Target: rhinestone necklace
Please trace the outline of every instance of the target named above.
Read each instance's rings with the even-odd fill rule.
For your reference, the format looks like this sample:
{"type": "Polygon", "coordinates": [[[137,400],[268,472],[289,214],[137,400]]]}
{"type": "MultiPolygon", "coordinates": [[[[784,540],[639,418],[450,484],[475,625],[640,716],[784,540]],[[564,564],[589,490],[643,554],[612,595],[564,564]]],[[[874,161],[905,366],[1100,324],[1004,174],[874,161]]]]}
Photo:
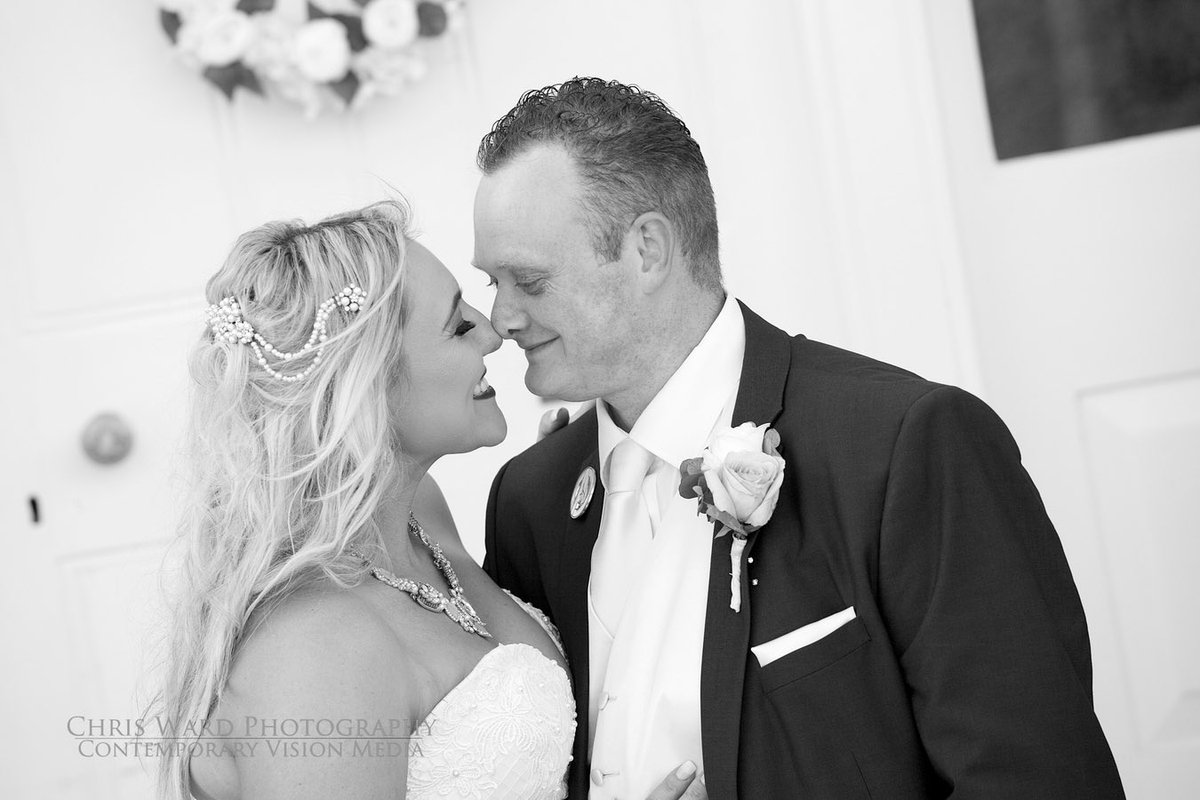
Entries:
{"type": "Polygon", "coordinates": [[[410,513],[408,524],[409,533],[415,536],[432,552],[434,564],[443,575],[450,589],[448,596],[429,583],[420,582],[398,576],[373,564],[357,547],[352,546],[349,551],[369,566],[371,575],[379,581],[408,594],[423,609],[436,613],[443,613],[469,633],[476,634],[484,638],[492,638],[476,611],[466,599],[455,573],[439,544],[431,541],[415,517],[410,513]]]}

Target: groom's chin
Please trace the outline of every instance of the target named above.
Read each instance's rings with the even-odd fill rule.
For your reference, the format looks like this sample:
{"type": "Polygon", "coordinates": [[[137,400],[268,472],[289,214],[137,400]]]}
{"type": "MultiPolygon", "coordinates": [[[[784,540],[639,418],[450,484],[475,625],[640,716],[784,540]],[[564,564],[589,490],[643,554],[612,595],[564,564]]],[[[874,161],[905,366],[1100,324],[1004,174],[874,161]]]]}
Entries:
{"type": "Polygon", "coordinates": [[[545,369],[529,365],[525,374],[524,381],[526,387],[530,393],[543,399],[552,400],[556,398],[553,385],[545,369]]]}
{"type": "Polygon", "coordinates": [[[585,402],[595,399],[595,395],[587,394],[578,388],[573,388],[569,379],[570,375],[557,374],[543,365],[529,365],[525,375],[524,383],[529,392],[547,402],[585,402]]]}

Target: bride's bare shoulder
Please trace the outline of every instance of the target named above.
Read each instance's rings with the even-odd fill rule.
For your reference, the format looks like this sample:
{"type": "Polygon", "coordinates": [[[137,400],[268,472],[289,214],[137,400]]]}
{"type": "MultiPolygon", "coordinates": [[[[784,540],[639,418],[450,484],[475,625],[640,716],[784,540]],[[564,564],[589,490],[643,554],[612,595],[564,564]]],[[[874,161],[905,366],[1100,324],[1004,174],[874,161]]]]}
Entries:
{"type": "Polygon", "coordinates": [[[227,685],[230,698],[247,714],[274,713],[280,716],[316,716],[332,714],[339,717],[387,708],[404,712],[419,696],[405,675],[414,673],[415,665],[395,632],[357,591],[322,585],[298,590],[270,609],[252,617],[236,653],[227,685]],[[387,675],[392,679],[381,682],[380,675],[387,675]]]}
{"type": "Polygon", "coordinates": [[[289,748],[305,741],[306,732],[289,726],[300,720],[314,726],[315,737],[342,736],[330,726],[350,724],[352,729],[406,733],[423,701],[423,674],[394,632],[356,591],[332,586],[316,586],[296,591],[273,608],[253,615],[237,648],[225,688],[212,719],[222,721],[215,731],[223,741],[221,745],[192,759],[192,781],[196,796],[213,798],[280,797],[376,796],[371,791],[405,785],[406,760],[369,758],[265,757],[260,751],[270,748],[260,740],[270,738],[289,748]]]}

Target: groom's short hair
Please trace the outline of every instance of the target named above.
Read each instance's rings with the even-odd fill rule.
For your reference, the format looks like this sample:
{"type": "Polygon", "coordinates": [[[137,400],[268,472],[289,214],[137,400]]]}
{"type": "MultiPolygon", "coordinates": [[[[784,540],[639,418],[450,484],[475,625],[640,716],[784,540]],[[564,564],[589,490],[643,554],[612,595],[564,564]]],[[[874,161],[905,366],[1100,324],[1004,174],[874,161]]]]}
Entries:
{"type": "Polygon", "coordinates": [[[549,142],[562,145],[578,165],[586,188],[582,200],[592,219],[592,236],[597,253],[610,260],[618,259],[626,227],[640,214],[655,210],[668,218],[679,233],[682,253],[689,262],[694,280],[705,288],[721,290],[715,201],[704,157],[687,127],[658,96],[634,86],[590,77],[576,77],[563,83],[525,92],[515,107],[496,123],[480,143],[476,161],[484,174],[490,174],[533,145],[549,142]]]}

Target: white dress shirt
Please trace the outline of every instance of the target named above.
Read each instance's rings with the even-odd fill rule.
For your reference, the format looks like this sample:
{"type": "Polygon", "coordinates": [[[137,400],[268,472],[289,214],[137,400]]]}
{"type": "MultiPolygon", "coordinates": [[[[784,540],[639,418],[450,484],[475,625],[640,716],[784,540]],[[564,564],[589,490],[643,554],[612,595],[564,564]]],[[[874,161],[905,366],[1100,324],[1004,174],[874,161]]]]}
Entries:
{"type": "MultiPolygon", "coordinates": [[[[645,797],[678,764],[690,759],[703,771],[700,705],[700,677],[713,525],[697,513],[697,504],[678,495],[681,462],[699,456],[717,427],[730,425],[738,391],[745,346],[745,329],[741,308],[728,296],[718,316],[700,341],[638,419],[628,436],[657,456],[643,491],[650,518],[653,537],[640,562],[622,565],[637,572],[616,631],[606,629],[593,610],[589,585],[589,753],[591,757],[590,800],[645,797]]],[[[611,452],[627,434],[617,426],[603,401],[597,403],[600,477],[606,486],[611,452]]]]}

